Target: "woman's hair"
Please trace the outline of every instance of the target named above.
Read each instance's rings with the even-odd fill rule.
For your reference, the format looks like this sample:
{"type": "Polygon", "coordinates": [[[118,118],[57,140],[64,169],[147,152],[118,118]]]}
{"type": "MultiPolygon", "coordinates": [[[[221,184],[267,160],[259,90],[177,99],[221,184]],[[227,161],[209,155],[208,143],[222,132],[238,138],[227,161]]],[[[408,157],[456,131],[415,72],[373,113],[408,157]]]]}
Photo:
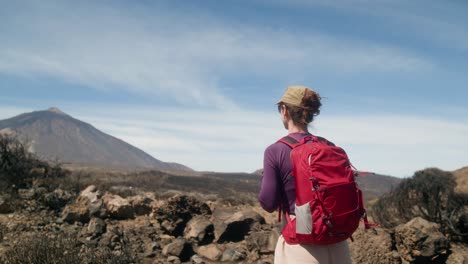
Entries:
{"type": "Polygon", "coordinates": [[[290,104],[282,103],[282,104],[286,105],[288,113],[295,124],[301,124],[306,126],[313,121],[314,117],[320,114],[321,100],[320,95],[316,92],[310,89],[306,89],[300,107],[296,106],[288,105],[290,104]]]}

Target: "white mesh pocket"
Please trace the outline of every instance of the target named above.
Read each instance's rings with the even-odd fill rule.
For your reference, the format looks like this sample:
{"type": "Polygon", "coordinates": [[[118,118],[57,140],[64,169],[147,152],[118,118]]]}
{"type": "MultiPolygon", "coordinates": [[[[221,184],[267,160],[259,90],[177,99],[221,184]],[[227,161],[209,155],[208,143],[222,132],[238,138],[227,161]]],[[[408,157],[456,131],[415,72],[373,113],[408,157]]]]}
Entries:
{"type": "Polygon", "coordinates": [[[309,203],[299,206],[295,205],[296,223],[296,233],[299,234],[312,234],[312,217],[309,203]]]}

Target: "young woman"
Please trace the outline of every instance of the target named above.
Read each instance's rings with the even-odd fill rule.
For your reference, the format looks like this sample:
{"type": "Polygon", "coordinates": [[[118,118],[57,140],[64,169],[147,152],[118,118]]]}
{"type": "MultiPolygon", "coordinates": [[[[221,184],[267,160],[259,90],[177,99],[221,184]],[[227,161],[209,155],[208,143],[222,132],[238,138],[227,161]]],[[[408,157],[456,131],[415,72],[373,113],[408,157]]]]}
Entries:
{"type": "MultiPolygon", "coordinates": [[[[276,142],[268,147],[265,151],[264,156],[264,169],[260,192],[258,197],[261,205],[267,212],[272,212],[281,207],[283,211],[287,210],[290,215],[294,218],[295,190],[294,178],[290,174],[292,170],[292,163],[290,157],[291,148],[285,144],[280,142],[276,142]]],[[[289,136],[299,141],[305,137],[311,135],[308,131],[308,126],[320,112],[321,102],[321,98],[319,94],[311,89],[304,86],[288,86],[283,96],[277,103],[283,125],[288,132],[289,136]]],[[[307,244],[293,245],[287,244],[282,236],[280,236],[276,245],[274,263],[277,264],[299,264],[304,263],[311,264],[315,263],[324,264],[333,264],[337,263],[342,264],[351,263],[351,258],[346,240],[342,242],[325,246],[319,246],[307,244]]]]}

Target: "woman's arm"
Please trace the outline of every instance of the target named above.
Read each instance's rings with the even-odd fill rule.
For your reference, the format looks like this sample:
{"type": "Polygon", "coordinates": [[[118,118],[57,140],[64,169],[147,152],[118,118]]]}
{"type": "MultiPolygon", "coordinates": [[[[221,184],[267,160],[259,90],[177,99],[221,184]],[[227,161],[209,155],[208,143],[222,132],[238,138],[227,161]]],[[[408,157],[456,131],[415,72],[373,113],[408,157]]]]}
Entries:
{"type": "Polygon", "coordinates": [[[272,212],[277,209],[279,201],[279,186],[278,182],[279,176],[279,171],[275,157],[273,149],[274,144],[265,150],[264,157],[264,162],[263,175],[259,194],[258,199],[263,209],[271,213],[272,212]]]}

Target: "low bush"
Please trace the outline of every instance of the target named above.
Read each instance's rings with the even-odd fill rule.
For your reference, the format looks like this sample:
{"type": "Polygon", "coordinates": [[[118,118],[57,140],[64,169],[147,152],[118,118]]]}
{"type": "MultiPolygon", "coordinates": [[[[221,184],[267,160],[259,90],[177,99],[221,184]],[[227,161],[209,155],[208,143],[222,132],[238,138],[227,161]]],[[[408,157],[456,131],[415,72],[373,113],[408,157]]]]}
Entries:
{"type": "Polygon", "coordinates": [[[58,234],[54,236],[49,236],[36,234],[28,238],[23,237],[22,240],[5,253],[1,263],[10,264],[22,264],[26,263],[43,264],[60,264],[64,263],[71,264],[127,264],[136,263],[135,259],[127,248],[123,248],[118,252],[113,252],[108,248],[94,248],[84,246],[75,236],[66,234],[58,234]]]}
{"type": "Polygon", "coordinates": [[[0,135],[0,178],[2,190],[11,190],[15,191],[21,188],[27,188],[31,186],[34,179],[53,179],[65,176],[68,172],[60,167],[58,164],[52,165],[37,158],[33,153],[29,152],[26,146],[18,138],[6,135],[0,135]]]}
{"type": "Polygon", "coordinates": [[[4,255],[3,263],[8,264],[21,264],[25,263],[46,264],[57,264],[61,263],[76,264],[81,264],[80,255],[80,244],[77,239],[68,236],[60,235],[54,238],[45,236],[35,236],[29,239],[24,239],[15,245],[8,251],[4,255]]]}
{"type": "Polygon", "coordinates": [[[382,196],[372,207],[371,214],[378,223],[384,227],[392,228],[400,224],[405,223],[417,216],[421,217],[429,221],[440,224],[441,230],[445,233],[457,236],[465,236],[464,231],[457,228],[457,224],[464,213],[464,207],[468,205],[468,195],[455,192],[456,183],[452,173],[433,168],[429,168],[415,173],[413,177],[405,179],[394,189],[390,192],[382,196]]]}

